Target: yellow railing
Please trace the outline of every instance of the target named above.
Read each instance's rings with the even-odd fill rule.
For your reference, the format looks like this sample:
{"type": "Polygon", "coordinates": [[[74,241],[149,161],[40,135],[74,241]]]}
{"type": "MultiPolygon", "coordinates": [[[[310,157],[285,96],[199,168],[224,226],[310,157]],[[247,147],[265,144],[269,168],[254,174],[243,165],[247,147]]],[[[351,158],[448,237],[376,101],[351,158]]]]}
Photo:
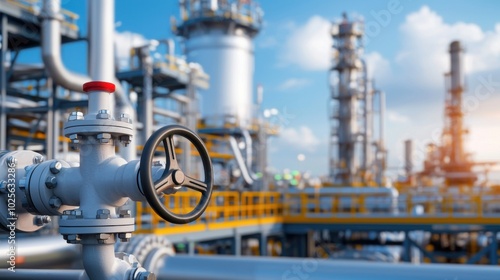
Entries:
{"type": "MultiPolygon", "coordinates": [[[[399,197],[393,197],[381,194],[300,193],[257,192],[218,191],[213,193],[210,203],[205,212],[198,220],[187,225],[174,225],[163,221],[145,204],[137,203],[137,232],[151,232],[165,234],[174,234],[213,229],[229,228],[268,223],[319,222],[328,223],[342,220],[351,223],[373,223],[377,221],[401,223],[423,222],[436,223],[485,223],[500,222],[500,195],[472,195],[468,196],[446,195],[438,196],[432,195],[403,195],[399,197]]],[[[165,207],[176,213],[187,213],[193,209],[199,200],[200,193],[188,191],[165,197],[165,207]]]]}
{"type": "MultiPolygon", "coordinates": [[[[229,223],[233,226],[239,226],[248,225],[265,222],[276,222],[276,218],[282,217],[283,212],[280,193],[249,192],[219,191],[213,193],[210,203],[203,215],[197,220],[187,225],[176,225],[165,222],[146,204],[138,202],[136,206],[137,220],[136,224],[138,232],[152,232],[173,233],[202,230],[209,228],[211,225],[229,223]]],[[[166,207],[175,213],[188,213],[195,207],[200,197],[200,193],[188,191],[189,192],[179,192],[174,195],[167,196],[164,202],[166,207]]]]}

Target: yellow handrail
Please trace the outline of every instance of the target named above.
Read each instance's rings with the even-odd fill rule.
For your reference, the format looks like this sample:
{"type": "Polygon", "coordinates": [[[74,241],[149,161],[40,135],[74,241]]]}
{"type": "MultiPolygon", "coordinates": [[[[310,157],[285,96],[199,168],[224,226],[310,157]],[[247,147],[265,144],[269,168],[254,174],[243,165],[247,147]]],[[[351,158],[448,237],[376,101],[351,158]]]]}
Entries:
{"type": "MultiPolygon", "coordinates": [[[[333,217],[356,219],[370,219],[369,214],[383,212],[388,219],[405,217],[410,218],[418,215],[436,222],[435,217],[439,217],[451,222],[459,214],[463,216],[482,218],[484,213],[488,213],[488,219],[492,216],[500,220],[500,196],[491,196],[487,199],[480,195],[460,196],[444,195],[439,199],[429,195],[428,197],[412,195],[406,196],[406,200],[400,200],[398,204],[392,205],[393,197],[376,194],[355,194],[325,193],[317,194],[297,193],[257,192],[217,191],[212,194],[212,199],[202,217],[195,222],[185,225],[174,225],[163,221],[152,211],[150,207],[139,202],[137,206],[137,230],[141,232],[181,233],[187,232],[191,229],[204,230],[225,225],[229,227],[253,225],[264,223],[294,221],[307,221],[307,219],[322,219],[326,223],[333,217]],[[411,213],[416,205],[424,205],[424,213],[411,213]]],[[[188,213],[194,208],[200,197],[199,192],[188,191],[177,193],[171,196],[166,196],[164,202],[166,207],[176,213],[188,213]]]]}

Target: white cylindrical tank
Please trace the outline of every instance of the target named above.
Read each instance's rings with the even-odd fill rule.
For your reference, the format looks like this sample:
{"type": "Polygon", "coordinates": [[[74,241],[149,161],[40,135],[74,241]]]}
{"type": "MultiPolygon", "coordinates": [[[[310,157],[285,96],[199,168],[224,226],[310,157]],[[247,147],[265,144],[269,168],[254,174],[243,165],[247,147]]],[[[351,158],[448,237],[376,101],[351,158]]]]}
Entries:
{"type": "Polygon", "coordinates": [[[234,122],[244,126],[248,125],[252,117],[253,98],[252,97],[254,62],[253,47],[252,38],[248,36],[243,29],[237,29],[233,32],[228,34],[226,30],[221,29],[198,30],[192,33],[190,38],[186,42],[186,53],[188,61],[201,64],[206,73],[210,76],[210,88],[200,92],[201,96],[201,113],[207,124],[219,126],[222,122],[234,122]]]}
{"type": "Polygon", "coordinates": [[[209,89],[200,91],[201,107],[201,116],[207,126],[221,127],[227,123],[235,124],[240,127],[245,127],[249,125],[252,119],[253,103],[253,88],[254,56],[253,37],[259,32],[262,16],[262,12],[254,1],[180,1],[182,22],[176,29],[176,33],[185,38],[185,51],[189,62],[199,63],[210,77],[210,84],[209,89]]]}

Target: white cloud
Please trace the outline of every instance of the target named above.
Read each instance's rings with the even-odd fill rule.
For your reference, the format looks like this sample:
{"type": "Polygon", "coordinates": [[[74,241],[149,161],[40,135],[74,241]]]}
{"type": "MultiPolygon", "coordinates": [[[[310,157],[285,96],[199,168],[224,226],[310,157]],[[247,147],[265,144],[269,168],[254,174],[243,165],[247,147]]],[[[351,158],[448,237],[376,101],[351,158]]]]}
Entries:
{"type": "Polygon", "coordinates": [[[380,53],[376,52],[371,52],[364,55],[364,58],[367,64],[368,73],[369,79],[374,79],[378,82],[380,81],[384,83],[392,79],[391,66],[389,60],[385,59],[380,53]]]}
{"type": "Polygon", "coordinates": [[[307,79],[301,78],[291,78],[284,81],[284,82],[279,85],[278,89],[282,91],[300,88],[310,84],[311,81],[307,79]]]}
{"type": "Polygon", "coordinates": [[[409,14],[400,28],[402,37],[403,47],[396,57],[396,62],[405,72],[405,82],[410,77],[412,82],[436,88],[443,85],[443,73],[449,72],[449,57],[447,53],[451,41],[460,40],[466,50],[465,63],[465,71],[470,74],[475,72],[495,69],[499,67],[500,63],[500,24],[496,24],[494,31],[484,31],[477,24],[460,22],[450,24],[445,22],[442,17],[427,6],[423,6],[420,10],[409,14]]]}
{"type": "Polygon", "coordinates": [[[297,128],[293,128],[289,127],[287,128],[283,128],[280,132],[279,138],[284,141],[284,143],[300,150],[314,151],[320,143],[319,139],[317,138],[309,127],[305,126],[301,126],[297,128]]]}
{"type": "Polygon", "coordinates": [[[326,19],[320,16],[316,15],[310,18],[304,25],[296,27],[292,30],[290,35],[286,41],[282,59],[285,64],[289,64],[296,65],[306,70],[318,70],[325,71],[331,66],[332,39],[330,33],[331,23],[326,19]]]}
{"type": "Polygon", "coordinates": [[[127,68],[129,64],[130,52],[131,48],[140,46],[145,44],[149,41],[140,34],[135,33],[127,31],[122,32],[115,32],[115,49],[118,65],[120,69],[127,68]]]}
{"type": "Polygon", "coordinates": [[[397,112],[392,110],[387,110],[387,118],[390,122],[399,123],[405,123],[409,122],[409,118],[408,117],[397,112]]]}

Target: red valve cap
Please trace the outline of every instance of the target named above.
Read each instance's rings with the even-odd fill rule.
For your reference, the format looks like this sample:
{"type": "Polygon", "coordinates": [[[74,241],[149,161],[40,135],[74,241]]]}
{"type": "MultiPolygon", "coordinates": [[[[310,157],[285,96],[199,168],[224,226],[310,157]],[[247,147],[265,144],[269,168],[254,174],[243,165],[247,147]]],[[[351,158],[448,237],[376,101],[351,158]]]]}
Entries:
{"type": "Polygon", "coordinates": [[[93,81],[83,84],[83,91],[85,92],[98,91],[104,91],[110,93],[116,92],[115,91],[115,84],[107,82],[101,81],[93,81]]]}

